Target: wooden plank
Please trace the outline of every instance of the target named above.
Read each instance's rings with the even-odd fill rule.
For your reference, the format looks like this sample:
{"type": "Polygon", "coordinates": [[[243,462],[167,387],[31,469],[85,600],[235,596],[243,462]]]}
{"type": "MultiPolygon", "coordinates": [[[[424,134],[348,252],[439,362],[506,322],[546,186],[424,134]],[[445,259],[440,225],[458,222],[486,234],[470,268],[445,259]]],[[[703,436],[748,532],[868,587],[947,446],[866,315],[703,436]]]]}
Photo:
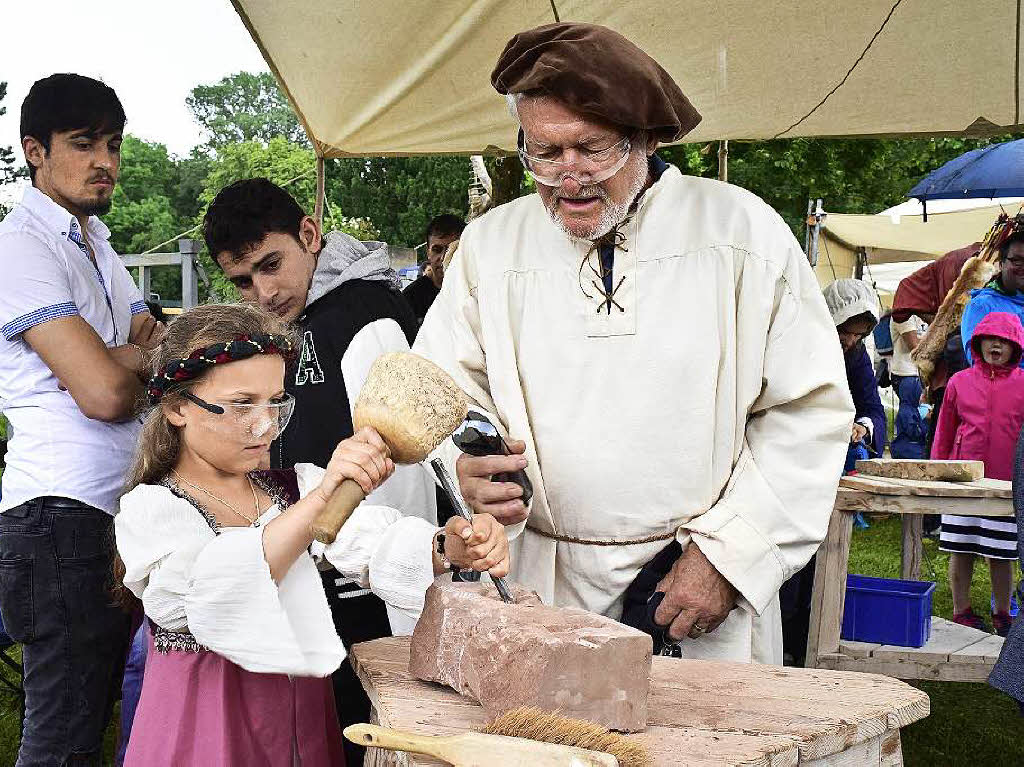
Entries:
{"type": "Polygon", "coordinates": [[[672,765],[741,765],[745,767],[795,767],[801,761],[795,740],[786,737],[757,735],[737,732],[704,730],[685,728],[650,726],[646,731],[633,737],[639,742],[646,746],[654,767],[668,767],[672,765]]]}
{"type": "Polygon", "coordinates": [[[813,668],[815,659],[820,652],[830,653],[838,651],[846,590],[846,579],[852,528],[853,515],[842,511],[833,511],[825,539],[817,552],[814,578],[806,655],[806,662],[813,668]]]}
{"type": "Polygon", "coordinates": [[[886,495],[839,486],[834,509],[852,512],[905,514],[956,514],[966,516],[999,516],[1014,517],[1012,499],[923,496],[906,496],[886,495]]]}
{"type": "Polygon", "coordinates": [[[880,747],[880,767],[903,767],[903,760],[900,730],[896,729],[882,736],[880,747]]]}
{"type": "Polygon", "coordinates": [[[883,645],[876,643],[870,643],[851,640],[841,640],[839,647],[839,653],[850,657],[859,658],[870,657],[873,651],[883,645]]]}
{"type": "Polygon", "coordinates": [[[849,475],[841,478],[839,486],[886,495],[916,495],[941,497],[998,498],[1012,499],[1012,486],[1010,482],[999,480],[986,480],[974,482],[944,482],[876,477],[864,475],[849,475]]]}
{"type": "Polygon", "coordinates": [[[927,460],[905,459],[867,459],[856,461],[855,468],[860,474],[881,477],[959,482],[968,482],[984,478],[984,465],[983,461],[963,460],[927,460]]]}
{"type": "Polygon", "coordinates": [[[905,659],[917,662],[939,662],[948,661],[951,654],[991,635],[985,632],[949,621],[933,615],[931,623],[931,632],[928,642],[920,648],[904,647],[893,645],[884,645],[872,652],[872,658],[879,660],[898,660],[905,659]]]}
{"type": "Polygon", "coordinates": [[[919,580],[921,562],[923,558],[923,517],[919,515],[903,515],[902,520],[901,573],[901,578],[905,580],[919,580]]]}
{"type": "MultiPolygon", "coordinates": [[[[927,695],[896,680],[878,676],[722,662],[681,660],[657,657],[652,662],[649,729],[637,737],[650,745],[655,765],[704,764],[736,764],[775,767],[825,757],[882,735],[928,714],[927,695]]],[[[357,645],[352,650],[353,663],[382,725],[431,734],[446,734],[480,726],[486,718],[480,706],[440,686],[413,679],[408,673],[409,638],[390,638],[357,645]]],[[[413,765],[432,763],[413,757],[406,763],[413,765]]]]}
{"type": "Polygon", "coordinates": [[[990,668],[995,664],[1003,647],[1005,639],[997,635],[988,635],[976,642],[952,653],[949,658],[951,663],[971,663],[985,665],[990,668]]]}
{"type": "Polygon", "coordinates": [[[801,762],[801,764],[813,767],[877,767],[881,762],[881,734],[836,754],[817,759],[801,762]]]}
{"type": "Polygon", "coordinates": [[[1007,486],[1010,486],[1011,492],[1010,496],[1012,499],[1012,483],[1011,481],[988,478],[981,478],[970,483],[970,485],[985,488],[989,488],[997,490],[1001,493],[1005,491],[1007,486]]]}
{"type": "Polygon", "coordinates": [[[652,723],[713,729],[727,727],[749,733],[787,734],[799,739],[801,759],[820,758],[924,717],[928,712],[928,699],[924,693],[900,682],[875,675],[839,675],[818,670],[746,665],[707,661],[684,661],[655,657],[652,669],[652,684],[649,719],[652,723]]]}
{"type": "Polygon", "coordinates": [[[903,680],[925,680],[951,682],[974,682],[981,683],[986,682],[992,666],[985,664],[943,662],[939,663],[914,661],[906,659],[896,660],[882,660],[874,658],[853,658],[835,653],[819,655],[817,661],[819,668],[829,670],[846,671],[885,675],[903,680]]]}

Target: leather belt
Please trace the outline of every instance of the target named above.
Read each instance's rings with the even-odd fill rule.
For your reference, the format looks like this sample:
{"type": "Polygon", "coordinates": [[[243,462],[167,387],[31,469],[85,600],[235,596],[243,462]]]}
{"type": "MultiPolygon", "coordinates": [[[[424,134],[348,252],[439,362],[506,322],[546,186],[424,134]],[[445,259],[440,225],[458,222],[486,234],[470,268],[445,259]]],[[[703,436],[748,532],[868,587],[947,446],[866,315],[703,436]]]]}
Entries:
{"type": "Polygon", "coordinates": [[[639,545],[659,541],[674,539],[677,531],[672,531],[653,535],[637,539],[605,540],[598,540],[581,538],[545,531],[527,524],[525,528],[539,535],[559,542],[595,546],[620,546],[639,545]]]}
{"type": "Polygon", "coordinates": [[[44,496],[35,498],[28,504],[43,506],[50,508],[75,509],[86,509],[95,510],[95,507],[80,501],[58,496],[44,496]]]}

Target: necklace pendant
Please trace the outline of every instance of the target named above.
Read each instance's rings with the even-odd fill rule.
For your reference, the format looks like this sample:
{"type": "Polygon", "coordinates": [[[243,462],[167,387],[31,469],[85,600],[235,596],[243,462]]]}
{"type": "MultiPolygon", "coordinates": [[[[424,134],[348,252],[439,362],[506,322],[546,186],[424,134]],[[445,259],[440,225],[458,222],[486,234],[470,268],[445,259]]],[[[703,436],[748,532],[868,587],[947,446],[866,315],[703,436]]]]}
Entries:
{"type": "Polygon", "coordinates": [[[254,528],[258,528],[262,525],[260,525],[260,521],[258,519],[254,521],[253,520],[252,527],[254,528]]]}

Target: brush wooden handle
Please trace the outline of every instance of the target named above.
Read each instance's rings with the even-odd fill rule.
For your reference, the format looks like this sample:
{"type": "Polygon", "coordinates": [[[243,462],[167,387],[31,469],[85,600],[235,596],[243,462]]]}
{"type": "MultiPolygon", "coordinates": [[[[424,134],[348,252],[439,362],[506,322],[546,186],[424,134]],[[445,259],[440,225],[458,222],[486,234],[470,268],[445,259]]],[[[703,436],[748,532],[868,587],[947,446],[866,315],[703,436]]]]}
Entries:
{"type": "Polygon", "coordinates": [[[325,507],[317,517],[311,526],[314,538],[321,543],[330,544],[334,542],[341,528],[359,505],[365,498],[365,494],[359,484],[351,479],[345,479],[333,492],[325,507]]]}
{"type": "Polygon", "coordinates": [[[344,728],[344,736],[352,742],[365,747],[382,748],[420,754],[440,759],[458,767],[618,767],[618,760],[611,754],[531,740],[472,732],[449,736],[428,736],[395,730],[367,724],[355,724],[344,728]]]}

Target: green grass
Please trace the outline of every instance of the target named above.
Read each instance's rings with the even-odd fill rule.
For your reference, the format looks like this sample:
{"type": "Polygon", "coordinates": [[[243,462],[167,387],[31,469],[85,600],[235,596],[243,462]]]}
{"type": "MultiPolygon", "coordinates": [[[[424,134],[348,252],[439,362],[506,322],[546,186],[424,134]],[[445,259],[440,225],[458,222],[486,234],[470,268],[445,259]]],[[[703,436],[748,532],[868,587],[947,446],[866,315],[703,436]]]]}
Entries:
{"type": "MultiPolygon", "coordinates": [[[[903,729],[904,759],[908,767],[942,765],[1024,765],[1024,723],[1011,699],[983,684],[911,682],[931,696],[931,713],[928,718],[903,729]]],[[[850,560],[850,572],[883,577],[899,577],[901,528],[899,519],[871,520],[871,529],[854,531],[850,560]]],[[[921,578],[937,582],[933,603],[934,613],[950,619],[952,607],[947,580],[948,556],[938,551],[936,542],[926,540],[921,578]]],[[[18,699],[6,691],[0,691],[0,764],[14,764],[19,737],[18,699]]],[[[988,605],[990,586],[987,568],[979,562],[972,591],[972,601],[979,613],[988,605]]],[[[112,723],[105,737],[105,765],[111,761],[116,739],[116,724],[112,723]]],[[[0,665],[0,673],[12,678],[11,672],[0,665]]],[[[113,722],[119,721],[116,710],[113,722]]]]}
{"type": "MultiPolygon", "coordinates": [[[[913,685],[926,692],[932,701],[930,717],[903,729],[902,733],[905,762],[909,767],[915,765],[1024,765],[1024,724],[1016,704],[1007,696],[983,684],[912,681],[913,685]]],[[[869,530],[854,530],[848,572],[881,577],[899,577],[900,563],[901,521],[896,517],[872,521],[869,530]]],[[[935,581],[937,585],[933,597],[933,613],[947,619],[952,617],[952,603],[947,574],[948,556],[939,550],[936,542],[925,539],[921,579],[935,581]]],[[[982,559],[976,564],[972,592],[972,605],[979,614],[988,615],[991,586],[987,567],[982,559]]]]}

